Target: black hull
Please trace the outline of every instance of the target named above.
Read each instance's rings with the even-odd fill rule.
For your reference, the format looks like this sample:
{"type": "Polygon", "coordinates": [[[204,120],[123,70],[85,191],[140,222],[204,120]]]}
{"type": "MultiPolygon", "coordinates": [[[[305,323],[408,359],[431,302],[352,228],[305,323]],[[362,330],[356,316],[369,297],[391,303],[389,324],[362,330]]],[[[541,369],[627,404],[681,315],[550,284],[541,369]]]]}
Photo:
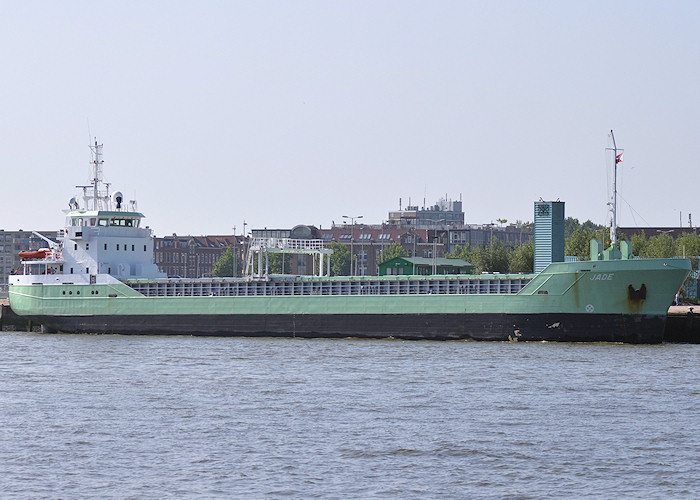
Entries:
{"type": "Polygon", "coordinates": [[[373,314],[369,315],[182,315],[70,316],[32,317],[33,321],[42,325],[47,332],[119,334],[238,336],[264,336],[318,338],[395,338],[413,340],[454,340],[465,339],[499,341],[615,342],[650,344],[662,343],[666,316],[567,314],[424,314],[387,315],[373,314]]]}

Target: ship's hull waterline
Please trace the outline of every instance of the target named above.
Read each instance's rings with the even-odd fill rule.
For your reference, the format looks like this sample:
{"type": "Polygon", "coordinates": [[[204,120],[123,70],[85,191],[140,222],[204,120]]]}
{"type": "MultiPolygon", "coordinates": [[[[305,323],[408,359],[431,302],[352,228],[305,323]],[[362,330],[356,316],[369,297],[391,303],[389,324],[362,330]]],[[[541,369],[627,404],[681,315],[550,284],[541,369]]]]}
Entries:
{"type": "Polygon", "coordinates": [[[44,332],[169,335],[296,337],[301,338],[357,338],[376,339],[389,338],[414,340],[542,341],[573,342],[615,342],[652,344],[662,342],[665,316],[646,316],[623,314],[486,314],[369,314],[335,315],[308,314],[246,315],[133,315],[116,317],[112,316],[31,316],[33,321],[44,326],[44,332]]]}

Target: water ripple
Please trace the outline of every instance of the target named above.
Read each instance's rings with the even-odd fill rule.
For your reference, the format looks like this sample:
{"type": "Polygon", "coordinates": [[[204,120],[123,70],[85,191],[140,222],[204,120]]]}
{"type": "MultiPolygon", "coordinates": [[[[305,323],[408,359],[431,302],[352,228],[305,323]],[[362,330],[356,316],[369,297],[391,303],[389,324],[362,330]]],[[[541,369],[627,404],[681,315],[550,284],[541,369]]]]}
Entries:
{"type": "Polygon", "coordinates": [[[626,346],[609,344],[499,343],[217,338],[42,335],[14,332],[0,335],[0,348],[6,355],[0,366],[0,454],[3,458],[0,486],[3,498],[160,498],[164,497],[385,498],[490,497],[495,498],[626,497],[699,497],[700,401],[695,375],[699,346],[626,346]]]}

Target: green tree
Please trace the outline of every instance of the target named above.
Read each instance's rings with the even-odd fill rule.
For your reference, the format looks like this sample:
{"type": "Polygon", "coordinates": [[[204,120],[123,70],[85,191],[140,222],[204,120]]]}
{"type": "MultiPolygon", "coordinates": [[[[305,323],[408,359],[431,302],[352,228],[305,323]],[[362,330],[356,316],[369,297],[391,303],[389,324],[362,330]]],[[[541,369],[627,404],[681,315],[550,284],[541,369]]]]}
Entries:
{"type": "Polygon", "coordinates": [[[396,257],[405,257],[409,255],[404,248],[400,244],[398,241],[393,241],[392,244],[385,248],[383,252],[383,256],[382,263],[396,257]]]}
{"type": "Polygon", "coordinates": [[[277,252],[273,253],[268,253],[268,268],[269,274],[289,274],[291,270],[292,254],[286,253],[277,252]]]}
{"type": "Polygon", "coordinates": [[[654,258],[665,258],[677,256],[676,243],[671,235],[667,233],[663,233],[652,237],[648,240],[643,257],[654,258]]]}
{"type": "MultiPolygon", "coordinates": [[[[213,275],[220,277],[230,277],[234,275],[233,256],[233,247],[229,246],[218,260],[213,264],[213,275]]],[[[240,276],[243,271],[243,265],[241,259],[237,255],[236,270],[236,275],[240,276]]]]}
{"type": "Polygon", "coordinates": [[[461,259],[467,262],[472,263],[473,259],[473,253],[474,251],[468,243],[463,246],[461,245],[456,245],[453,252],[447,252],[445,255],[446,258],[450,258],[461,259]]]}
{"type": "Polygon", "coordinates": [[[581,229],[581,224],[580,226],[579,220],[571,217],[567,217],[564,222],[565,228],[565,239],[570,238],[576,232],[581,229]]]}
{"type": "Polygon", "coordinates": [[[588,229],[578,228],[565,242],[565,255],[578,257],[578,260],[586,260],[590,258],[590,241],[596,237],[596,235],[592,230],[588,229]]]}
{"type": "Polygon", "coordinates": [[[333,250],[333,254],[330,255],[331,276],[346,276],[350,275],[350,252],[348,247],[338,242],[331,242],[328,247],[333,250]]]}
{"type": "Polygon", "coordinates": [[[518,273],[532,273],[534,269],[534,244],[532,241],[528,241],[510,251],[509,258],[509,265],[508,263],[509,272],[518,273]]]}
{"type": "Polygon", "coordinates": [[[495,272],[504,273],[508,272],[509,256],[509,250],[503,242],[494,237],[489,245],[485,247],[479,247],[475,249],[472,255],[474,265],[479,273],[484,272],[495,272]]]}
{"type": "Polygon", "coordinates": [[[643,230],[641,234],[635,234],[631,236],[630,241],[632,248],[632,253],[637,256],[642,256],[646,255],[647,239],[643,230]]]}
{"type": "Polygon", "coordinates": [[[700,235],[686,233],[676,238],[676,244],[677,248],[676,252],[677,256],[681,256],[696,257],[700,256],[700,235]]]}
{"type": "Polygon", "coordinates": [[[596,224],[589,220],[587,220],[580,226],[584,229],[589,229],[594,231],[595,232],[601,231],[606,231],[610,230],[606,226],[598,224],[596,224]]]}

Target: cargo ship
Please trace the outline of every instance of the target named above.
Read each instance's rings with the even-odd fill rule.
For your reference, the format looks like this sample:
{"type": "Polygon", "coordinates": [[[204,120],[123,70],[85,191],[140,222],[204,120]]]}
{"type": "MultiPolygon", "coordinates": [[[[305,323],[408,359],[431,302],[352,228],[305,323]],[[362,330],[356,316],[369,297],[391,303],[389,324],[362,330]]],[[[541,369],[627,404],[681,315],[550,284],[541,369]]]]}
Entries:
{"type": "Polygon", "coordinates": [[[44,332],[123,334],[171,334],[229,336],[276,336],[342,338],[395,338],[399,339],[661,343],[668,307],[692,268],[688,259],[634,259],[627,242],[604,250],[600,241],[591,241],[591,261],[553,262],[537,273],[523,274],[406,275],[334,277],[323,275],[329,251],[320,240],[251,239],[248,253],[249,275],[239,278],[171,278],[159,271],[154,261],[153,231],[142,224],[144,216],[132,201],[126,204],[120,192],[108,193],[102,180],[102,145],[91,145],[93,175],[90,184],[82,187],[82,203],[71,197],[65,223],[56,241],[44,237],[48,247],[23,254],[19,272],[9,277],[9,302],[15,313],[41,325],[44,332]],[[283,249],[319,253],[318,276],[269,275],[263,263],[268,251],[283,249]]]}

